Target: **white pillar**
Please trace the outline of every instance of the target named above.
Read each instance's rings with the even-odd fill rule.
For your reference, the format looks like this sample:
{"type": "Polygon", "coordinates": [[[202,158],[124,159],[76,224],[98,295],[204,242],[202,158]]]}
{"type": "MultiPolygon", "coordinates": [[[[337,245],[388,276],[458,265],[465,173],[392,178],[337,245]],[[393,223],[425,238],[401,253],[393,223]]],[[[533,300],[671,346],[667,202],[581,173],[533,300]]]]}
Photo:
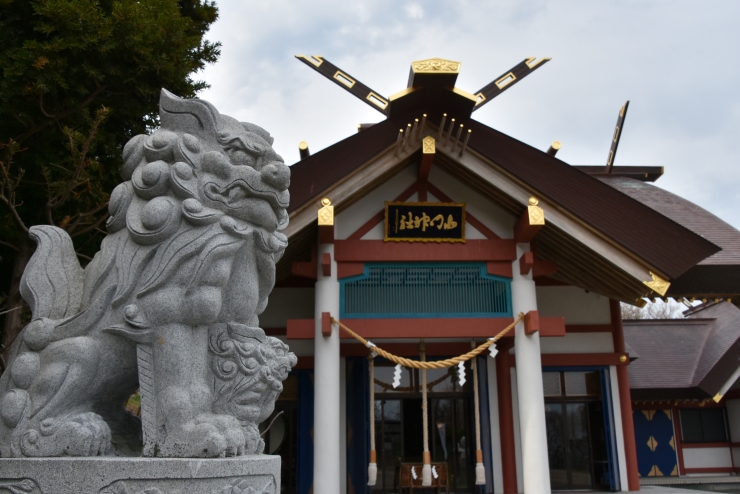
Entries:
{"type": "Polygon", "coordinates": [[[314,461],[313,492],[324,494],[340,494],[341,473],[340,436],[341,423],[340,410],[341,394],[340,389],[340,351],[339,328],[333,324],[331,336],[325,337],[322,333],[322,312],[329,312],[334,319],[339,319],[339,284],[337,278],[337,267],[334,257],[334,244],[320,244],[318,251],[318,270],[315,288],[314,415],[314,461]],[[332,258],[330,276],[323,276],[321,258],[327,252],[332,258]]]}
{"type": "MultiPolygon", "coordinates": [[[[529,336],[525,335],[524,323],[520,322],[515,329],[515,346],[519,426],[521,436],[523,483],[523,492],[530,494],[549,494],[551,490],[550,486],[542,372],[539,333],[535,333],[529,336]]],[[[517,261],[513,270],[512,293],[513,310],[515,315],[537,309],[535,285],[530,273],[526,275],[521,275],[517,261]]],[[[517,259],[530,250],[529,244],[517,244],[517,259]]]]}
{"type": "Polygon", "coordinates": [[[487,374],[489,405],[489,417],[491,437],[492,470],[493,484],[493,492],[497,494],[503,493],[503,468],[501,455],[502,455],[500,435],[500,430],[497,377],[495,360],[490,359],[487,363],[487,374]]]}

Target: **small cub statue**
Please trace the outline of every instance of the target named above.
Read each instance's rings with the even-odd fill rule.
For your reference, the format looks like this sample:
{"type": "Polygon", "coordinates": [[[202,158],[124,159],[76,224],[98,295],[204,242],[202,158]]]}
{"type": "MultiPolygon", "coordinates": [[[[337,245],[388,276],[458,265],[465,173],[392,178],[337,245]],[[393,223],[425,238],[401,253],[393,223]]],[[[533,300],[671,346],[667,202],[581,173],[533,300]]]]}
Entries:
{"type": "Polygon", "coordinates": [[[0,457],[135,455],[162,457],[218,457],[261,453],[264,447],[257,425],[271,414],[284,381],[297,360],[284,343],[266,335],[257,322],[275,282],[275,265],[287,246],[287,237],[280,232],[288,223],[290,169],[271,147],[273,139],[264,129],[220,114],[211,104],[197,99],[181,99],[162,89],[160,100],[160,128],[150,135],[137,135],[123,149],[122,183],[111,192],[107,235],[94,259],[82,270],[68,234],[54,226],[34,226],[29,233],[38,246],[24,273],[20,289],[34,316],[12,345],[8,369],[0,379],[0,457]],[[141,396],[141,419],[126,411],[123,404],[139,388],[141,396]]]}

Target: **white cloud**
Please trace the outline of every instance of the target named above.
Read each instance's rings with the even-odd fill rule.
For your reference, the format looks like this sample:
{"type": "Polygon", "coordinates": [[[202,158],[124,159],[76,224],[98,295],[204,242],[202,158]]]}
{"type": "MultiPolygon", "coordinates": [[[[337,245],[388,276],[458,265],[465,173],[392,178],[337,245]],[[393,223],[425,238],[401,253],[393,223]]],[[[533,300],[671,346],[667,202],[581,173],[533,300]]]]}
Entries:
{"type": "Polygon", "coordinates": [[[408,17],[414,19],[420,19],[424,17],[424,11],[421,5],[417,2],[411,2],[406,5],[405,9],[408,17]]]}
{"type": "Polygon", "coordinates": [[[432,0],[402,4],[388,0],[261,1],[218,0],[221,16],[208,37],[223,42],[222,59],[200,75],[213,87],[201,94],[222,112],[266,127],[276,138],[276,148],[290,164],[298,159],[297,142],[307,139],[313,153],[354,133],[357,123],[379,121],[384,117],[292,57],[297,53],[322,55],[378,92],[387,96],[405,88],[411,61],[435,56],[464,62],[457,86],[474,92],[528,56],[553,56],[553,60],[474,115],[478,120],[544,151],[555,138],[564,144],[557,156],[570,164],[604,164],[618,110],[626,99],[632,101],[615,164],[665,166],[665,175],[656,183],[702,206],[739,228],[740,218],[734,211],[740,185],[740,161],[735,144],[740,126],[740,64],[733,63],[740,36],[735,21],[740,15],[740,4],[729,0],[713,2],[710,10],[691,0],[664,2],[648,0],[603,1],[575,0],[496,1],[432,0]]]}

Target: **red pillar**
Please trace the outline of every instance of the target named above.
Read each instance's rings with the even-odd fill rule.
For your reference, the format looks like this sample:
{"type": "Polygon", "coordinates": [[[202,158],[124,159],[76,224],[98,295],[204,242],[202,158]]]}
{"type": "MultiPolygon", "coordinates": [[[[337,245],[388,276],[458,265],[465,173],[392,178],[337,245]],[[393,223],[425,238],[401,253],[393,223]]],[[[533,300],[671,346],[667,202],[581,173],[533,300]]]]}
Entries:
{"type": "MultiPolygon", "coordinates": [[[[623,433],[627,467],[628,489],[632,491],[639,491],[640,489],[632,409],[627,365],[617,365],[617,373],[623,433]]],[[[617,300],[610,300],[610,308],[613,331],[613,344],[615,353],[625,353],[624,333],[622,323],[620,304],[617,300]]]]}
{"type": "Polygon", "coordinates": [[[510,344],[500,349],[496,359],[496,369],[498,393],[499,421],[504,494],[514,494],[518,493],[516,469],[516,459],[512,401],[511,377],[508,352],[512,345],[510,344]]]}

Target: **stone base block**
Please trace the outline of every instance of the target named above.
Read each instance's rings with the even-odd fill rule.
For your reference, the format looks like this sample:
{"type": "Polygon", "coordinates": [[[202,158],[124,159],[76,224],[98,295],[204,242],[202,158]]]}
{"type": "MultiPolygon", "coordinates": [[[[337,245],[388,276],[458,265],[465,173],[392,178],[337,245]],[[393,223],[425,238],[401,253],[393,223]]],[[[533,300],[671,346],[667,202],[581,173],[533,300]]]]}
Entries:
{"type": "Polygon", "coordinates": [[[147,458],[101,457],[74,458],[70,457],[54,458],[0,458],[0,493],[47,494],[274,494],[280,493],[280,472],[281,460],[279,456],[255,455],[232,458],[204,459],[147,458]]]}

